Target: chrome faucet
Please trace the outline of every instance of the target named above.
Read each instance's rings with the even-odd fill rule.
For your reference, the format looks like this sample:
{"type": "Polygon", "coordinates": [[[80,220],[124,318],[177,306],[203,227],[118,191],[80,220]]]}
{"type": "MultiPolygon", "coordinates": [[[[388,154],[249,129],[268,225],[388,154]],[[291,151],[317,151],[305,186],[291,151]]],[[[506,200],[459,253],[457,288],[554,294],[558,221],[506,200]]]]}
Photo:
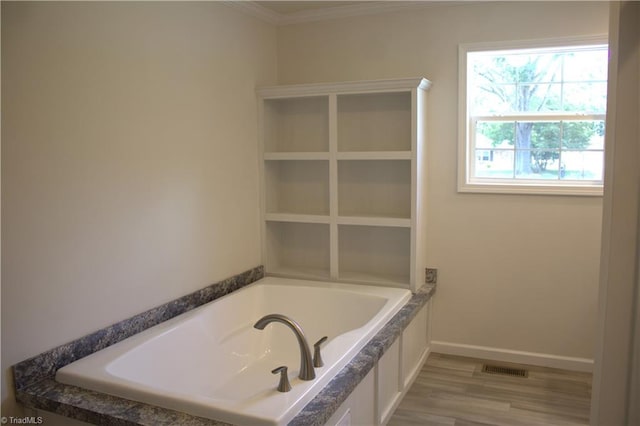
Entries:
{"type": "Polygon", "coordinates": [[[262,330],[271,322],[279,322],[284,324],[290,328],[294,333],[297,339],[299,345],[301,361],[300,366],[299,378],[306,381],[315,379],[315,373],[313,365],[312,356],[306,338],[302,329],[298,323],[286,316],[279,314],[270,314],[263,317],[254,324],[254,328],[262,330]]]}

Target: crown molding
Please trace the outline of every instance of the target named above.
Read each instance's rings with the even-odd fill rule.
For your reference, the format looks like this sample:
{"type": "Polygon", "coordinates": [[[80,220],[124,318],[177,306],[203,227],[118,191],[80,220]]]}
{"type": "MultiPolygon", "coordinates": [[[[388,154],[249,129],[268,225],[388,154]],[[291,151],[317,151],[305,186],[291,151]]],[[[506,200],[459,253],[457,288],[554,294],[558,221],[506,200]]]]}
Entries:
{"type": "Polygon", "coordinates": [[[261,87],[256,90],[259,96],[272,99],[286,97],[323,95],[340,92],[347,93],[359,93],[393,91],[404,90],[409,91],[415,88],[427,91],[430,87],[432,83],[428,80],[420,77],[410,78],[384,79],[374,80],[321,83],[299,84],[261,87]]]}
{"type": "Polygon", "coordinates": [[[283,14],[275,12],[264,7],[254,1],[234,0],[225,0],[225,3],[243,12],[251,15],[266,22],[280,26],[352,17],[378,14],[419,9],[452,3],[449,1],[375,1],[359,4],[352,4],[319,9],[305,10],[288,14],[283,14]]]}
{"type": "Polygon", "coordinates": [[[277,25],[280,25],[283,15],[263,7],[253,1],[237,0],[223,0],[223,3],[241,12],[259,19],[265,22],[277,25]]]}

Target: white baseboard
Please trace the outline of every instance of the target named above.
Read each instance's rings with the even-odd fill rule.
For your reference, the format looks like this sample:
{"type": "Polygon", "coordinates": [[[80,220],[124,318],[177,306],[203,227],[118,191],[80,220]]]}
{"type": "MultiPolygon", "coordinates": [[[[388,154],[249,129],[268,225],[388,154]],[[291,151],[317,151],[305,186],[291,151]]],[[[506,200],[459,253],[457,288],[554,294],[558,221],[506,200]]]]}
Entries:
{"type": "Polygon", "coordinates": [[[439,353],[485,359],[490,360],[532,365],[584,372],[593,372],[594,363],[593,359],[560,356],[548,354],[519,351],[490,347],[470,345],[441,341],[431,341],[431,351],[435,353],[439,353]]]}

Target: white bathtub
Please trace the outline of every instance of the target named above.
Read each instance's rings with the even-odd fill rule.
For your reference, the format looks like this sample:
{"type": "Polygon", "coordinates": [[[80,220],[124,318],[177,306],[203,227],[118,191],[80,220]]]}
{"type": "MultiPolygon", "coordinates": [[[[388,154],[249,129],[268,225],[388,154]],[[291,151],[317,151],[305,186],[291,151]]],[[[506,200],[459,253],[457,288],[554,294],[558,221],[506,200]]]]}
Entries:
{"type": "Polygon", "coordinates": [[[412,296],[408,290],[380,287],[317,282],[269,277],[147,330],[57,370],[56,379],[60,382],[196,415],[241,425],[282,425],[290,421],[412,296]],[[299,346],[293,332],[283,324],[271,323],[262,331],[253,328],[254,323],[263,316],[272,313],[283,314],[297,321],[304,330],[310,347],[324,335],[329,337],[322,347],[322,357],[326,366],[315,369],[316,377],[313,381],[302,381],[297,377],[300,364],[299,346]],[[292,390],[286,393],[277,392],[278,377],[270,371],[281,365],[288,365],[292,390]]]}

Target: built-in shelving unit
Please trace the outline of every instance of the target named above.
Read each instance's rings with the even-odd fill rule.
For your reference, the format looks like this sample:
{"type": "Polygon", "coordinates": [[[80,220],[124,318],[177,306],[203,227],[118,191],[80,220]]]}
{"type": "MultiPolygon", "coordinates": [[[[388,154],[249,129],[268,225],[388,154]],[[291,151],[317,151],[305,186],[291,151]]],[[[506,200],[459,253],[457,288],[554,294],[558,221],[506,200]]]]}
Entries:
{"type": "Polygon", "coordinates": [[[260,101],[260,132],[262,192],[263,252],[266,274],[273,275],[397,286],[415,289],[423,283],[425,234],[423,205],[424,193],[426,91],[430,84],[426,79],[417,78],[340,83],[266,87],[258,90],[260,101]]]}

